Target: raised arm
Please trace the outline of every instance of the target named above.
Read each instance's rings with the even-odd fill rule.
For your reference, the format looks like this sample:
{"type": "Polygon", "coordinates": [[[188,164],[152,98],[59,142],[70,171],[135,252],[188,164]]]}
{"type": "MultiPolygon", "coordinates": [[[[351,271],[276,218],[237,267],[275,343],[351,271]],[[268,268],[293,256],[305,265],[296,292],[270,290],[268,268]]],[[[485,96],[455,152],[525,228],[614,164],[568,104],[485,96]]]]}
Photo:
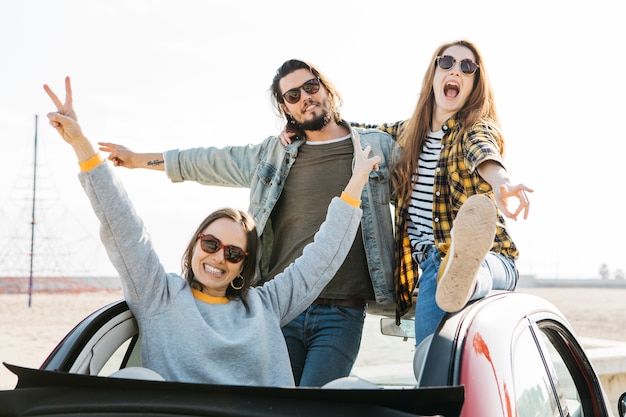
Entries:
{"type": "Polygon", "coordinates": [[[49,122],[71,146],[78,157],[81,173],[79,177],[82,186],[91,203],[93,209],[100,222],[100,238],[107,251],[107,255],[120,276],[125,296],[130,305],[135,306],[143,305],[141,312],[150,313],[150,308],[157,308],[157,303],[150,303],[168,290],[166,274],[153,247],[142,221],[137,214],[121,183],[114,175],[111,169],[95,150],[80,128],[72,103],[72,92],[69,76],[65,79],[66,99],[64,104],[48,86],[43,86],[58,110],[48,114],[49,122]]]}

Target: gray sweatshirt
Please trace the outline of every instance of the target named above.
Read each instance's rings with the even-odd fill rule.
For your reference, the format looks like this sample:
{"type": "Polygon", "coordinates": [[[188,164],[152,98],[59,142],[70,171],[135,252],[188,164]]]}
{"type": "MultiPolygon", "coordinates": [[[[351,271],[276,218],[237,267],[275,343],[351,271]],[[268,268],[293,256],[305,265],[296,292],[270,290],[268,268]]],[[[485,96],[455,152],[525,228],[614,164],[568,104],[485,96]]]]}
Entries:
{"type": "Polygon", "coordinates": [[[180,275],[166,272],[161,264],[142,221],[137,215],[120,181],[113,173],[108,163],[103,163],[90,171],[78,174],[81,183],[101,224],[101,239],[112,263],[120,275],[124,295],[137,321],[142,339],[142,355],[143,365],[161,374],[167,381],[236,385],[293,386],[294,382],[287,350],[281,328],[309,306],[335,274],[350,249],[361,219],[361,209],[353,207],[336,196],[329,206],[327,217],[312,243],[306,247],[302,255],[282,273],[261,287],[251,288],[244,299],[232,300],[226,304],[209,304],[194,298],[190,287],[180,275]]]}

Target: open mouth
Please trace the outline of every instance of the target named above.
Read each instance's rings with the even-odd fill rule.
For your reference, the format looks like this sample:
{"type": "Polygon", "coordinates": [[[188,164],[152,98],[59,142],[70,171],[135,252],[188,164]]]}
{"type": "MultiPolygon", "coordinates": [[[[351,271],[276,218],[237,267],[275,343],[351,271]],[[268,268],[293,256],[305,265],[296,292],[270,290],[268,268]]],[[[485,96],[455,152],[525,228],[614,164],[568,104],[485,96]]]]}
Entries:
{"type": "Polygon", "coordinates": [[[460,87],[457,83],[451,82],[449,82],[444,85],[444,94],[446,97],[453,98],[457,97],[460,91],[460,87]]]}

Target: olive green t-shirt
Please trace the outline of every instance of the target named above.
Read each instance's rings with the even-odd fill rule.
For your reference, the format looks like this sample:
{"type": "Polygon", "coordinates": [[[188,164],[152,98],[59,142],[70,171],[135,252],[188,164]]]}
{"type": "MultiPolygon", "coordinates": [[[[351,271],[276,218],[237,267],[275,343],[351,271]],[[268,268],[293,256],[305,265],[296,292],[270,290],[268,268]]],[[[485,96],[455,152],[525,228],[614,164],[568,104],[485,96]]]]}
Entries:
{"type": "MultiPolygon", "coordinates": [[[[310,243],[325,218],[328,206],[332,198],[341,194],[352,174],[353,145],[351,139],[347,137],[337,141],[303,144],[299,149],[298,156],[287,177],[283,191],[271,215],[271,219],[274,237],[268,278],[273,278],[301,255],[305,246],[310,243]]],[[[320,297],[338,299],[361,297],[367,300],[374,298],[372,285],[367,264],[361,229],[359,228],[355,241],[345,261],[333,279],[321,293],[320,297]]]]}

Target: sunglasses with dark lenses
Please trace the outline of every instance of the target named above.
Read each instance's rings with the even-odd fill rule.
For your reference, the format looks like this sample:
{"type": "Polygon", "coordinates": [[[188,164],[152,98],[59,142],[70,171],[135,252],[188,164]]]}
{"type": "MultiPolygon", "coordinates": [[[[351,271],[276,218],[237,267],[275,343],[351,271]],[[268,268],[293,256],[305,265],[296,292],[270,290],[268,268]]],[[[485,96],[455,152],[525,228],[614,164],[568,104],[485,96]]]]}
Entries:
{"type": "MultiPolygon", "coordinates": [[[[440,56],[436,58],[436,62],[439,67],[443,70],[447,71],[453,68],[456,62],[457,62],[455,58],[446,54],[445,56],[440,56]]],[[[470,75],[474,74],[478,70],[479,65],[469,59],[465,59],[460,61],[460,69],[463,74],[470,75]]]]}
{"type": "Polygon", "coordinates": [[[248,253],[238,246],[230,245],[223,245],[221,241],[214,236],[209,234],[199,234],[198,238],[201,242],[201,249],[205,252],[211,254],[218,252],[222,247],[224,250],[224,258],[231,263],[239,263],[248,256],[248,253]]]}
{"type": "Polygon", "coordinates": [[[314,78],[307,81],[299,87],[291,89],[285,92],[282,96],[284,100],[291,104],[295,104],[300,100],[301,96],[300,89],[304,90],[308,94],[314,94],[318,92],[320,88],[320,82],[319,78],[314,78]]]}

